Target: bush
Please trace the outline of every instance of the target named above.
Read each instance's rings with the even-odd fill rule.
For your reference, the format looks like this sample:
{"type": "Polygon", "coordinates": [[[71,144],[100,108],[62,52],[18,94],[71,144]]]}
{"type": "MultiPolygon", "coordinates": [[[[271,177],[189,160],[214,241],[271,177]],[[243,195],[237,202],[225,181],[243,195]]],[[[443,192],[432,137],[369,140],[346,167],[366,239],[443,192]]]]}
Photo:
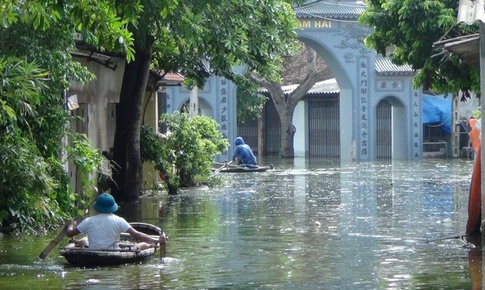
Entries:
{"type": "Polygon", "coordinates": [[[0,181],[0,230],[35,234],[45,229],[53,228],[65,218],[78,213],[76,207],[80,205],[85,208],[89,202],[88,198],[95,186],[89,182],[89,174],[95,172],[100,166],[101,157],[96,150],[92,150],[86,136],[68,131],[66,127],[70,117],[66,111],[59,91],[52,84],[56,81],[46,78],[47,74],[35,63],[12,57],[0,57],[0,181]],[[83,184],[83,194],[75,196],[70,186],[70,180],[63,166],[67,160],[63,160],[62,149],[66,150],[68,159],[76,165],[81,173],[83,184]],[[63,146],[62,140],[67,134],[70,138],[70,145],[63,146]],[[74,203],[76,197],[80,200],[74,203]]]}
{"type": "Polygon", "coordinates": [[[167,128],[167,138],[163,138],[151,128],[145,125],[142,127],[141,146],[141,156],[143,161],[153,161],[157,170],[163,175],[170,194],[175,194],[180,187],[188,187],[197,185],[197,178],[206,179],[210,176],[211,172],[212,163],[216,155],[220,154],[229,148],[229,143],[219,130],[219,124],[209,117],[205,116],[197,116],[189,119],[186,113],[175,112],[171,114],[163,114],[160,118],[160,125],[167,128]]]}

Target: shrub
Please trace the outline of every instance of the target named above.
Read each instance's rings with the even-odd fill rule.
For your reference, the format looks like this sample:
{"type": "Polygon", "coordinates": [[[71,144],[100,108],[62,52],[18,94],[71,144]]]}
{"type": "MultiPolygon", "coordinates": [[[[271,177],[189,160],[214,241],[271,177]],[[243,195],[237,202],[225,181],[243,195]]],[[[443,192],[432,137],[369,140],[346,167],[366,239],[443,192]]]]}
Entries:
{"type": "Polygon", "coordinates": [[[209,117],[205,116],[197,116],[190,119],[186,113],[175,112],[171,114],[163,114],[160,118],[160,125],[167,128],[167,138],[164,138],[148,126],[144,125],[142,129],[141,144],[141,153],[143,161],[153,161],[157,170],[163,175],[170,194],[175,194],[178,188],[197,185],[197,178],[206,179],[210,176],[212,164],[215,156],[225,151],[229,147],[229,143],[219,130],[219,124],[209,117]]]}

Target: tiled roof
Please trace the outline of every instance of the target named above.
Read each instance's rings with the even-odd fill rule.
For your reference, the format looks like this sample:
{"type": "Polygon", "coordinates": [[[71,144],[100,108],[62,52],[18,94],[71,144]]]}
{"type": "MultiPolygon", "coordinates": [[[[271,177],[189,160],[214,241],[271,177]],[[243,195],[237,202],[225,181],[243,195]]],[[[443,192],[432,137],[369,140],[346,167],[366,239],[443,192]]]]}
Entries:
{"type": "Polygon", "coordinates": [[[182,74],[169,72],[165,74],[164,70],[156,71],[152,69],[149,72],[149,77],[147,85],[147,90],[152,90],[160,87],[173,86],[180,86],[184,81],[185,79],[182,74]]]}
{"type": "Polygon", "coordinates": [[[299,6],[294,8],[295,13],[298,18],[323,18],[345,20],[356,20],[364,11],[366,6],[363,1],[336,1],[328,0],[326,1],[321,1],[315,2],[311,4],[299,6]]]}
{"type": "MultiPolygon", "coordinates": [[[[333,79],[330,79],[318,82],[306,93],[306,95],[313,94],[332,94],[339,93],[340,89],[337,82],[335,78],[331,78],[333,79]]],[[[285,94],[289,94],[295,90],[298,86],[300,84],[291,84],[293,85],[288,85],[282,86],[282,90],[283,90],[285,94]]],[[[261,92],[267,92],[267,90],[262,88],[261,92]]]]}
{"type": "Polygon", "coordinates": [[[389,58],[381,57],[376,57],[375,67],[376,71],[379,75],[411,75],[415,74],[415,70],[409,65],[408,64],[404,65],[397,65],[393,63],[392,62],[389,58]]]}
{"type": "Polygon", "coordinates": [[[165,74],[165,71],[162,70],[159,74],[161,76],[163,76],[162,82],[174,83],[181,83],[186,79],[179,73],[175,73],[169,72],[165,74]]]}

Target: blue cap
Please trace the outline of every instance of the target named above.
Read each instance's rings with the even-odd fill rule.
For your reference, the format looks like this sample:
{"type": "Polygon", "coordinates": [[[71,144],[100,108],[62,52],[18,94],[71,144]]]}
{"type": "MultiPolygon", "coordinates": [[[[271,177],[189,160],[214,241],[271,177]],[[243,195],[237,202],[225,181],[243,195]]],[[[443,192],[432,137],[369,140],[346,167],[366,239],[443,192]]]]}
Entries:
{"type": "Polygon", "coordinates": [[[103,193],[98,196],[93,206],[94,210],[95,210],[100,213],[112,213],[118,210],[118,206],[114,199],[112,195],[105,193],[103,193]]]}

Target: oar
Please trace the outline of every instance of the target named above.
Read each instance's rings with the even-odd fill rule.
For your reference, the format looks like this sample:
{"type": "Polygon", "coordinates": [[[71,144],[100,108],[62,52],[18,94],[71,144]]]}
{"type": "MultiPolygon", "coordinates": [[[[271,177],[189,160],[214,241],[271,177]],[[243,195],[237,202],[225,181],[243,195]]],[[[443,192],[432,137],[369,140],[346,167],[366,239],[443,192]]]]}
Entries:
{"type": "MultiPolygon", "coordinates": [[[[66,235],[68,228],[69,225],[66,222],[66,224],[63,228],[58,234],[48,245],[39,255],[39,258],[43,260],[44,259],[45,259],[56,246],[64,237],[66,235]]],[[[77,222],[81,217],[78,217],[74,220],[77,222]]]]}
{"type": "Polygon", "coordinates": [[[469,235],[464,234],[466,235],[459,235],[447,237],[424,241],[426,243],[436,242],[440,241],[456,239],[462,239],[467,236],[469,235]]]}
{"type": "Polygon", "coordinates": [[[231,164],[232,163],[232,159],[230,162],[227,162],[222,166],[214,171],[214,173],[217,173],[224,168],[228,166],[227,165],[231,164]]]}
{"type": "Polygon", "coordinates": [[[159,244],[160,250],[159,248],[160,254],[160,261],[163,261],[163,258],[167,257],[166,256],[166,241],[168,240],[168,236],[166,236],[165,232],[162,232],[163,238],[164,236],[164,241],[159,244]]]}
{"type": "Polygon", "coordinates": [[[63,239],[67,232],[68,228],[68,224],[66,224],[63,228],[58,234],[48,245],[39,255],[39,258],[42,259],[42,260],[46,258],[49,254],[62,239],[63,239]]]}

